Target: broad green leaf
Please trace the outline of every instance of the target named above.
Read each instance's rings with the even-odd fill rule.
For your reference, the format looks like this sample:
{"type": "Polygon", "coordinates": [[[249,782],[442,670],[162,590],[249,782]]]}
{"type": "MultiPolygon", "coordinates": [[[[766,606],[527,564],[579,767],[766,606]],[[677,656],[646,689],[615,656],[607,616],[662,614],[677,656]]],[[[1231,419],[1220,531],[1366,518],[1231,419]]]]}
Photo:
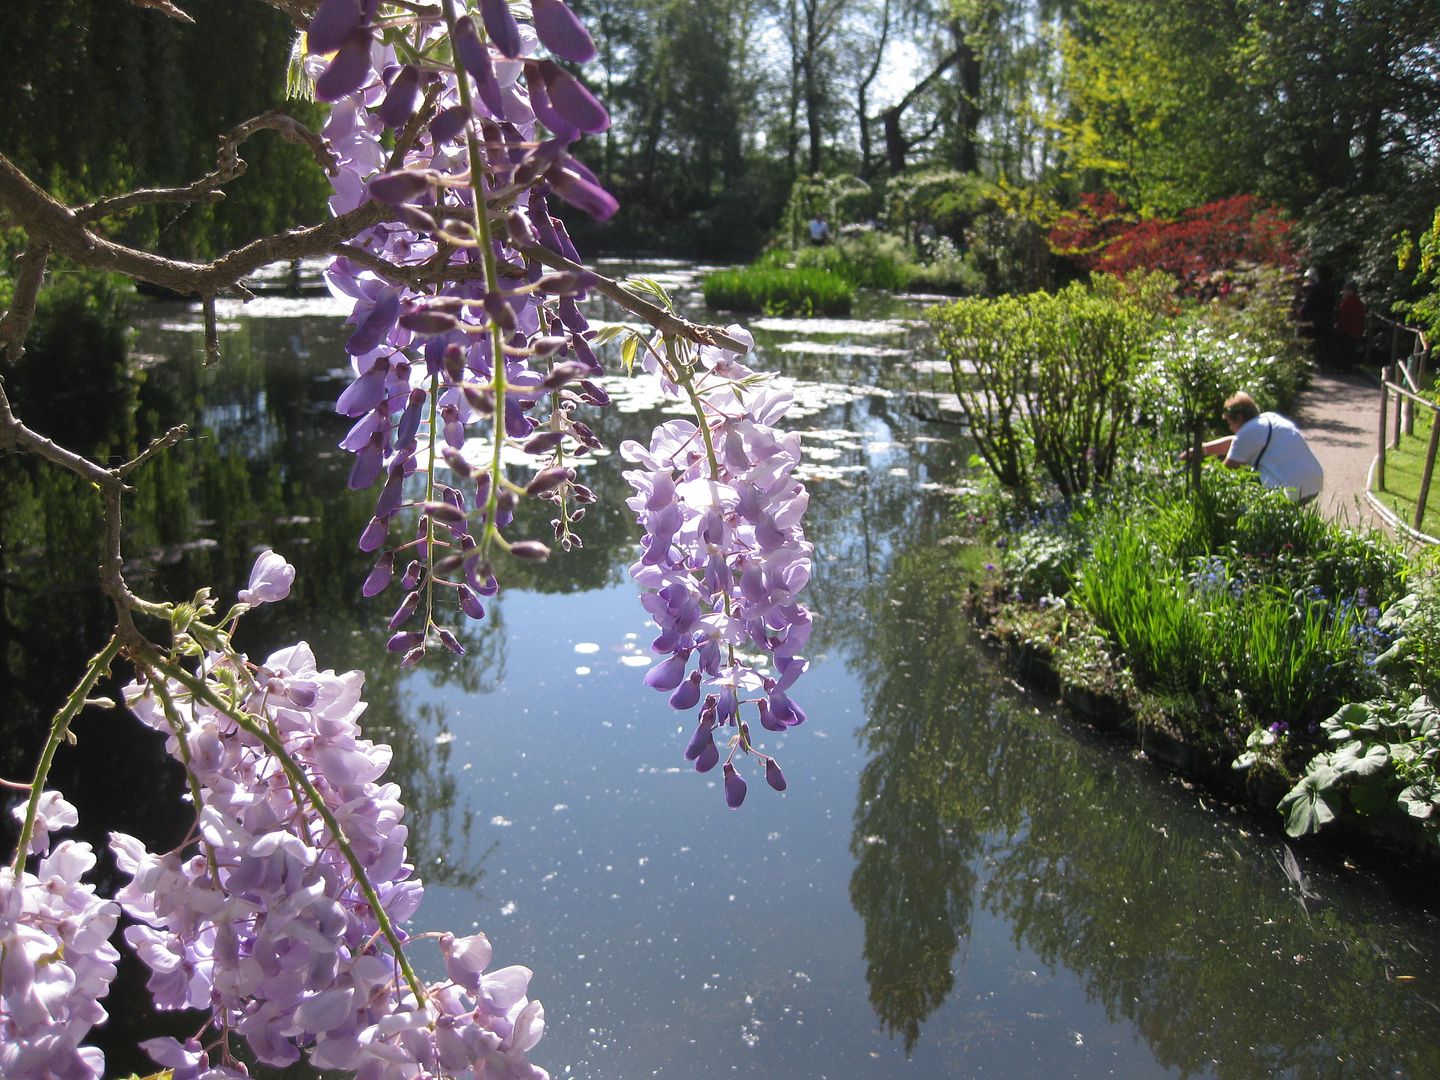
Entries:
{"type": "Polygon", "coordinates": [[[1383,744],[1372,744],[1367,747],[1356,740],[1348,743],[1331,756],[1331,764],[1336,770],[1363,778],[1377,774],[1388,766],[1390,759],[1389,748],[1383,744]]]}
{"type": "Polygon", "coordinates": [[[1430,818],[1435,808],[1435,799],[1418,785],[1411,785],[1403,790],[1398,797],[1398,801],[1402,808],[1412,817],[1423,820],[1430,818]]]}
{"type": "Polygon", "coordinates": [[[1279,807],[1286,817],[1286,830],[1288,835],[1299,836],[1318,831],[1320,827],[1334,819],[1334,812],[1323,796],[1324,790],[1332,784],[1335,778],[1334,771],[1326,768],[1307,775],[1282,799],[1279,807]]]}

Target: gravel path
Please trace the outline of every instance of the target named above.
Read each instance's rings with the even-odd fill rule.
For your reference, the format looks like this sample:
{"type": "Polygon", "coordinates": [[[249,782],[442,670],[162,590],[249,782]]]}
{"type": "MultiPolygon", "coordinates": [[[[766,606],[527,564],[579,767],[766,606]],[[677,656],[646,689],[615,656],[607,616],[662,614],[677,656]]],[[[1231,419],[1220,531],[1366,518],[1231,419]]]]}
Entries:
{"type": "Polygon", "coordinates": [[[1319,500],[1319,510],[1332,520],[1381,528],[1388,528],[1365,498],[1368,473],[1376,452],[1379,399],[1379,383],[1373,374],[1358,372],[1345,373],[1315,371],[1310,386],[1299,397],[1294,420],[1304,433],[1324,470],[1324,484],[1319,500]]]}

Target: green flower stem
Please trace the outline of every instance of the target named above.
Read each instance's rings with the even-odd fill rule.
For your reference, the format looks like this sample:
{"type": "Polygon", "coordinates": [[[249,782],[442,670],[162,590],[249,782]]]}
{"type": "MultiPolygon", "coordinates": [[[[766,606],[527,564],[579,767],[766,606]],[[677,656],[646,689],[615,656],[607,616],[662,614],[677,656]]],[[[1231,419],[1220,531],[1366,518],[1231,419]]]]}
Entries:
{"type": "Polygon", "coordinates": [[[13,863],[13,870],[17,879],[21,876],[34,829],[39,803],[54,755],[60,744],[67,737],[70,724],[82,709],[89,694],[121,649],[120,638],[116,636],[111,638],[100,652],[91,660],[80,681],[55,716],[34,775],[13,863]]]}
{"type": "MultiPolygon", "coordinates": [[[[199,781],[193,769],[191,756],[182,721],[173,697],[165,688],[164,679],[151,679],[151,685],[159,698],[168,723],[177,740],[193,804],[197,817],[197,833],[198,829],[198,817],[202,803],[199,781]]],[[[219,887],[219,869],[213,847],[201,837],[199,841],[204,850],[211,877],[219,887]]]]}
{"type": "MultiPolygon", "coordinates": [[[[673,381],[684,389],[694,410],[706,451],[710,473],[709,480],[713,506],[720,507],[715,491],[716,478],[721,470],[712,435],[705,412],[703,403],[694,385],[694,368],[673,361],[672,339],[667,339],[668,368],[672,371],[673,381]]],[[[724,612],[728,618],[733,616],[731,598],[728,590],[723,597],[724,612]]],[[[735,665],[734,644],[727,641],[727,654],[731,667],[735,665]]]]}
{"type": "Polygon", "coordinates": [[[405,954],[401,940],[363,866],[338,821],[309,777],[284,746],[283,742],[241,709],[220,697],[207,683],[179,665],[168,662],[149,650],[139,660],[147,667],[155,669],[185,686],[195,699],[217,709],[262,743],[275,757],[291,782],[300,788],[325,825],[371,907],[381,931],[389,944],[402,974],[418,1001],[425,1002],[429,996],[405,954]]]}
{"type": "MultiPolygon", "coordinates": [[[[476,134],[471,90],[468,74],[457,65],[455,70],[460,101],[467,117],[466,139],[471,178],[473,226],[484,266],[487,293],[496,293],[499,289],[499,272],[493,246],[483,187],[486,172],[476,134]]],[[[507,389],[503,330],[491,320],[490,333],[492,352],[492,384],[495,396],[494,437],[491,466],[491,483],[484,514],[486,524],[480,547],[482,557],[487,551],[492,538],[499,538],[498,530],[494,524],[498,503],[504,440],[505,404],[507,389]]],[[[457,19],[454,0],[444,0],[444,15],[451,40],[455,40],[457,19]]]]}

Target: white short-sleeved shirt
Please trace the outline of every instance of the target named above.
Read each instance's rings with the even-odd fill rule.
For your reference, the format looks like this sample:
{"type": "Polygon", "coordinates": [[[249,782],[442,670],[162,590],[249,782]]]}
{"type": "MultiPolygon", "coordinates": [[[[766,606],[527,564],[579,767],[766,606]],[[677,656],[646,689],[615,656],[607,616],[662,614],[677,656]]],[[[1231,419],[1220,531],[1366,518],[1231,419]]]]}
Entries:
{"type": "Polygon", "coordinates": [[[1226,459],[1228,463],[1256,466],[1266,487],[1289,489],[1299,500],[1317,496],[1323,483],[1323,469],[1301,433],[1290,420],[1276,413],[1266,412],[1246,422],[1236,433],[1226,459]]]}

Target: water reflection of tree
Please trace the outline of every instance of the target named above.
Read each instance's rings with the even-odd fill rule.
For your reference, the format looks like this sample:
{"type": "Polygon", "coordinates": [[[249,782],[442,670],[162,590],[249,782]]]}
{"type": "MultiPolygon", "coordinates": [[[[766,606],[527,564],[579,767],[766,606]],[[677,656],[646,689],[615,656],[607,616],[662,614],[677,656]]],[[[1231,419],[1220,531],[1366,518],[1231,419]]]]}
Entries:
{"type": "Polygon", "coordinates": [[[977,902],[1009,922],[1016,944],[1073,973],[1114,1022],[1133,1022],[1162,1067],[1244,1080],[1281,1075],[1440,1075],[1440,1051],[1432,1035],[1435,1006],[1424,988],[1435,962],[1435,927],[1417,915],[1394,911],[1380,918],[1373,894],[1332,881],[1306,917],[1266,845],[1246,838],[1110,750],[1099,754],[995,694],[998,681],[978,658],[953,590],[958,575],[943,549],[921,548],[897,558],[875,597],[866,651],[852,661],[865,687],[868,721],[861,735],[872,757],[862,773],[852,843],[851,899],[863,921],[870,999],[884,1028],[913,1049],[925,1021],[949,994],[977,902]]]}
{"type": "Polygon", "coordinates": [[[865,924],[864,950],[871,1003],[886,1031],[903,1036],[907,1053],[914,1049],[923,1022],[948,997],[954,982],[953,961],[968,939],[984,845],[982,838],[996,816],[1019,813],[1008,789],[1006,734],[997,722],[980,738],[969,726],[992,717],[986,678],[976,669],[978,651],[957,647],[963,617],[947,560],[933,547],[898,556],[883,586],[872,591],[873,624],[864,658],[855,661],[865,684],[868,720],[860,736],[872,757],[861,774],[851,849],[857,861],[851,881],[851,900],[865,924]]]}

